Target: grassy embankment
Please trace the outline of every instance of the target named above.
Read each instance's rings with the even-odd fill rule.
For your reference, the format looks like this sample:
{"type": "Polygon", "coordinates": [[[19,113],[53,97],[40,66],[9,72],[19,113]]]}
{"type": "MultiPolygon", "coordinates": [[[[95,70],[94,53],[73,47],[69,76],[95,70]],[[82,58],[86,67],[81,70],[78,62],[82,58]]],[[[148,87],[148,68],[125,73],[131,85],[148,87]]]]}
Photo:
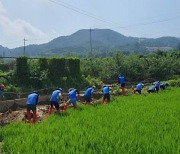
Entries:
{"type": "Polygon", "coordinates": [[[2,141],[3,151],[9,153],[79,153],[146,153],[180,153],[180,88],[173,88],[162,91],[158,94],[152,94],[136,95],[124,97],[119,97],[107,105],[91,106],[84,106],[80,105],[76,111],[70,109],[65,113],[61,115],[53,115],[43,122],[39,124],[33,125],[18,123],[11,124],[0,129],[0,138],[2,141]]]}

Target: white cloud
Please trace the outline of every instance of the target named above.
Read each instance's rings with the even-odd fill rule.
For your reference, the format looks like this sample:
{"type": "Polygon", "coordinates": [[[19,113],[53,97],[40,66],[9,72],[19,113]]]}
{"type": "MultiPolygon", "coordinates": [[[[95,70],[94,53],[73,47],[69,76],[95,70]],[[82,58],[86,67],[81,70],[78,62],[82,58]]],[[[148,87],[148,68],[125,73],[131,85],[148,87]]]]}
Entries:
{"type": "Polygon", "coordinates": [[[10,41],[19,39],[23,39],[25,36],[25,38],[33,40],[34,39],[47,37],[47,34],[46,34],[39,29],[35,27],[28,22],[20,19],[12,20],[7,16],[7,12],[5,8],[1,2],[0,3],[0,22],[1,32],[6,40],[6,41],[10,41]]]}
{"type": "Polygon", "coordinates": [[[6,12],[6,10],[0,1],[0,15],[3,14],[7,13],[6,12]]]}

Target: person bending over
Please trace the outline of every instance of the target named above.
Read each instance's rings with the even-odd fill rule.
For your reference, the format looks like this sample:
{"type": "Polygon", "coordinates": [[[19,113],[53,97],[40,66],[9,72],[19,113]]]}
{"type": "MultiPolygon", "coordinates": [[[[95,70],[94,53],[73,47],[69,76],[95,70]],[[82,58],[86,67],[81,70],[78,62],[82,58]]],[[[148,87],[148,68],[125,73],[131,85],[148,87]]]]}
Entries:
{"type": "Polygon", "coordinates": [[[109,94],[110,89],[109,86],[104,86],[102,90],[103,96],[102,103],[104,104],[106,102],[110,102],[110,92],[109,94]]]}
{"type": "Polygon", "coordinates": [[[26,102],[27,110],[27,118],[29,123],[33,123],[31,122],[35,123],[36,121],[36,116],[37,118],[36,111],[36,106],[38,103],[39,94],[35,91],[34,91],[30,94],[29,94],[26,102]],[[33,121],[31,121],[31,110],[33,113],[33,121]]]}
{"type": "Polygon", "coordinates": [[[50,115],[52,111],[53,107],[55,107],[57,111],[58,114],[60,109],[59,105],[59,101],[62,101],[62,89],[60,88],[54,91],[53,92],[50,99],[50,107],[48,113],[50,115]]]}

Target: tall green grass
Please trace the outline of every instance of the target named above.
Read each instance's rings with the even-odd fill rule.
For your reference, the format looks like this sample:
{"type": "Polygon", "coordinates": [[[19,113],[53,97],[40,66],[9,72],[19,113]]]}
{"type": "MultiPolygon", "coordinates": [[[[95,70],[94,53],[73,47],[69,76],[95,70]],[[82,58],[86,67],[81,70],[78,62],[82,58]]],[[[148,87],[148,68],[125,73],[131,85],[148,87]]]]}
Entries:
{"type": "Polygon", "coordinates": [[[173,89],[168,89],[157,94],[132,95],[132,96],[119,97],[109,104],[96,106],[78,106],[78,110],[75,111],[70,109],[66,113],[59,115],[52,115],[42,123],[34,125],[19,123],[14,123],[0,129],[0,138],[3,143],[3,151],[6,153],[24,153],[28,154],[37,153],[81,153],[138,153],[180,153],[180,88],[175,88],[173,89]]]}

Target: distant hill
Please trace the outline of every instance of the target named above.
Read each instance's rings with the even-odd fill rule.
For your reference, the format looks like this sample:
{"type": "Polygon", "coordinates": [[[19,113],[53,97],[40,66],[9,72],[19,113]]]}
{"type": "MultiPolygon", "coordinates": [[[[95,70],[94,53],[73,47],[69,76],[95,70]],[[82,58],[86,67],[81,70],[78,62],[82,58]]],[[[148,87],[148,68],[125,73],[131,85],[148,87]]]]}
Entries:
{"type": "MultiPolygon", "coordinates": [[[[87,29],[82,29],[68,36],[63,36],[56,38],[49,42],[44,44],[38,45],[30,45],[26,46],[26,55],[31,56],[42,56],[65,55],[75,54],[79,55],[84,56],[88,54],[102,54],[109,52],[117,51],[128,52],[148,52],[152,50],[153,49],[159,49],[159,48],[163,50],[163,46],[166,49],[173,49],[177,47],[180,42],[179,38],[171,37],[163,37],[155,39],[151,38],[151,39],[146,38],[128,37],[109,29],[93,29],[91,34],[92,42],[92,53],[90,51],[90,31],[87,29]]],[[[0,55],[2,51],[5,52],[6,57],[7,56],[18,56],[23,55],[23,47],[20,47],[12,49],[5,48],[1,46],[0,47],[0,55]]]]}

